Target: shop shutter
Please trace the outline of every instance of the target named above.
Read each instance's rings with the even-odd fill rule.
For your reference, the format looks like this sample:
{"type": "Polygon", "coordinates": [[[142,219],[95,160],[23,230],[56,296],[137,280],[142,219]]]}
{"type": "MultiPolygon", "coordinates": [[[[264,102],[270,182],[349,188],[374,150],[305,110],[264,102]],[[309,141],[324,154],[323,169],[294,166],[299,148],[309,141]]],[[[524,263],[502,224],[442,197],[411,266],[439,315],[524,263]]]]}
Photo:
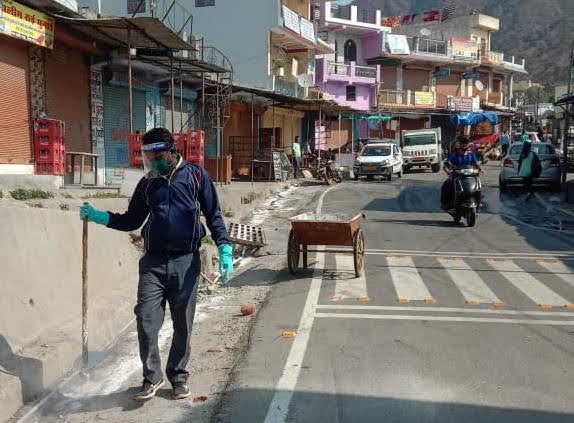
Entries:
{"type": "MultiPolygon", "coordinates": [[[[122,169],[129,166],[129,130],[128,107],[128,89],[123,87],[104,85],[104,124],[106,183],[118,184],[122,182],[122,169]]],[[[137,90],[133,90],[132,94],[133,102],[133,127],[134,131],[145,132],[146,127],[145,92],[137,90]]]]}
{"type": "Polygon", "coordinates": [[[46,69],[47,117],[64,121],[66,126],[66,137],[65,142],[67,151],[92,152],[91,132],[90,83],[90,71],[82,52],[57,44],[53,51],[47,52],[46,61],[46,69]]]}
{"type": "Polygon", "coordinates": [[[32,140],[30,120],[29,81],[29,67],[28,44],[0,35],[0,163],[10,163],[29,164],[32,159],[32,140]]]}

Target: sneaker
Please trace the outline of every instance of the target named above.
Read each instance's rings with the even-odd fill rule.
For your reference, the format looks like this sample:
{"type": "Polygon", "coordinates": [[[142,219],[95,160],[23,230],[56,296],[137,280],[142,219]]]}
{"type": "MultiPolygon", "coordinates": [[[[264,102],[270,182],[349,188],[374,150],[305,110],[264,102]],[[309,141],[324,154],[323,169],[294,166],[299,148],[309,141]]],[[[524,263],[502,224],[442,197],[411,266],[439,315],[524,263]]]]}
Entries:
{"type": "Polygon", "coordinates": [[[158,389],[164,385],[164,382],[162,378],[157,384],[153,384],[147,381],[144,381],[141,390],[135,395],[134,399],[138,401],[145,401],[150,399],[154,397],[158,389]]]}
{"type": "Polygon", "coordinates": [[[173,395],[174,399],[182,399],[186,398],[190,396],[190,391],[186,382],[180,382],[178,383],[173,384],[173,395]]]}

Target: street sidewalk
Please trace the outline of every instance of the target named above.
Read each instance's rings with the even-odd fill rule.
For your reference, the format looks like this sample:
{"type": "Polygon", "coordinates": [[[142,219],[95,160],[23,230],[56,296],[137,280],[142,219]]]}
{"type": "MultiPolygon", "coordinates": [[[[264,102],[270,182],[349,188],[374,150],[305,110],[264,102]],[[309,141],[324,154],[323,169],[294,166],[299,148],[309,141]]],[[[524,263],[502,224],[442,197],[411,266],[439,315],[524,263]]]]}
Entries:
{"type": "MultiPolygon", "coordinates": [[[[79,333],[74,322],[57,328],[57,336],[51,332],[53,328],[46,328],[34,342],[21,346],[8,343],[13,357],[33,357],[42,374],[31,375],[34,369],[16,369],[12,375],[0,373],[4,381],[0,387],[0,422],[4,420],[22,406],[23,397],[32,398],[53,386],[56,381],[71,371],[78,362],[80,352],[79,333]],[[57,339],[66,339],[66,346],[57,347],[57,339]],[[35,384],[24,378],[29,376],[34,378],[35,384]]],[[[98,208],[116,211],[126,210],[128,198],[81,198],[90,195],[95,195],[94,190],[53,190],[54,198],[22,201],[12,199],[4,189],[4,196],[0,200],[0,208],[12,211],[22,217],[39,212],[51,216],[45,229],[48,233],[57,234],[62,227],[78,227],[77,209],[83,201],[90,201],[98,208]],[[61,222],[53,228],[48,227],[52,221],[61,222]]],[[[225,221],[243,222],[255,210],[268,203],[279,194],[291,192],[289,183],[254,183],[236,182],[229,186],[217,186],[225,221]]],[[[94,295],[90,297],[90,307],[105,319],[109,334],[115,338],[133,322],[133,307],[135,300],[135,287],[133,277],[122,277],[113,291],[121,290],[126,295],[115,297],[94,295]],[[119,314],[113,310],[123,310],[119,314]]],[[[51,262],[50,254],[55,254],[59,257],[74,257],[78,249],[74,236],[58,244],[63,247],[53,249],[42,254],[42,260],[51,262]]],[[[7,260],[14,261],[16,257],[30,257],[31,262],[23,267],[22,272],[35,271],[33,261],[38,259],[30,256],[30,246],[24,241],[17,244],[20,248],[10,249],[7,260]]],[[[240,301],[260,302],[263,294],[256,290],[244,289],[238,297],[228,297],[222,289],[227,302],[221,310],[228,310],[230,298],[235,301],[234,307],[240,307],[240,301]]],[[[42,281],[36,276],[30,275],[31,284],[39,283],[46,287],[53,286],[52,279],[59,279],[55,273],[44,272],[42,281]]],[[[96,362],[109,353],[109,340],[106,344],[90,344],[99,349],[93,356],[96,362]]],[[[123,262],[122,271],[137,275],[137,259],[123,262]]],[[[129,241],[121,244],[121,248],[133,248],[127,235],[97,227],[106,235],[124,236],[129,241]]],[[[78,309],[78,319],[80,319],[79,298],[73,290],[71,299],[73,310],[78,309]],[[78,302],[75,306],[73,302],[76,297],[78,302]]],[[[100,269],[111,269],[106,262],[90,265],[91,272],[100,269]]],[[[13,310],[22,309],[20,297],[6,300],[14,302],[13,310]]],[[[214,267],[210,256],[206,261],[206,270],[214,267]]],[[[19,318],[13,316],[6,324],[18,324],[19,318]]],[[[42,304],[37,294],[29,294],[36,302],[42,304]]],[[[114,251],[114,245],[107,245],[107,251],[114,251]]],[[[19,360],[15,365],[25,365],[27,361],[19,360]]],[[[95,321],[91,327],[92,331],[98,326],[95,321]]],[[[211,311],[213,306],[208,305],[203,308],[211,311]]],[[[239,324],[238,333],[244,331],[239,324]]],[[[209,345],[203,339],[200,344],[209,345]]],[[[138,252],[134,249],[132,253],[137,256],[138,252]]],[[[73,271],[71,277],[80,272],[73,271]]],[[[91,332],[93,337],[100,334],[91,332]]],[[[94,279],[95,289],[98,282],[94,279]]],[[[208,303],[214,299],[207,298],[208,303]]]]}

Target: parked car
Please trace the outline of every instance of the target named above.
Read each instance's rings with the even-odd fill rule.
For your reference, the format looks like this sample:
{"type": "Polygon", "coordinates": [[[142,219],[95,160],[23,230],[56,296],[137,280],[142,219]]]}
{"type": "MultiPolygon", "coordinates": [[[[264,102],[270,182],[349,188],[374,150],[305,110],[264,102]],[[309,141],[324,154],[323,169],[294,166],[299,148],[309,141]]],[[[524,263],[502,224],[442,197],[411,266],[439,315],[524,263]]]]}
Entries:
{"type": "MultiPolygon", "coordinates": [[[[560,159],[553,145],[546,143],[536,142],[532,144],[532,151],[537,154],[541,162],[542,168],[542,172],[539,177],[534,179],[533,185],[543,185],[549,187],[554,192],[560,191],[561,185],[561,166],[560,159]]],[[[519,158],[523,148],[523,143],[516,143],[511,146],[507,155],[503,158],[501,171],[499,177],[499,186],[501,192],[505,192],[509,185],[518,186],[522,185],[523,181],[518,175],[519,158]]]]}
{"type": "Polygon", "coordinates": [[[378,175],[384,177],[388,180],[391,180],[393,175],[397,175],[400,179],[403,173],[403,161],[402,154],[399,147],[395,144],[391,143],[374,143],[366,145],[357,157],[353,166],[354,178],[356,180],[363,176],[371,179],[378,175]]]}

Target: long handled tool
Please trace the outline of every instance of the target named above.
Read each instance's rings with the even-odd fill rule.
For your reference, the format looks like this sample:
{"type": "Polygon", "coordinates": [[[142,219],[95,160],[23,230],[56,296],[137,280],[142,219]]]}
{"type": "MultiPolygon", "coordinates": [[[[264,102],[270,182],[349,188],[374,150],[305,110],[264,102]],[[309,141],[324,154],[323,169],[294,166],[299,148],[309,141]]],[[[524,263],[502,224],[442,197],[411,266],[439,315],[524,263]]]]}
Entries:
{"type": "Polygon", "coordinates": [[[84,218],[83,223],[82,246],[82,325],[82,368],[85,369],[88,367],[88,324],[87,320],[88,312],[88,220],[84,218]]]}

